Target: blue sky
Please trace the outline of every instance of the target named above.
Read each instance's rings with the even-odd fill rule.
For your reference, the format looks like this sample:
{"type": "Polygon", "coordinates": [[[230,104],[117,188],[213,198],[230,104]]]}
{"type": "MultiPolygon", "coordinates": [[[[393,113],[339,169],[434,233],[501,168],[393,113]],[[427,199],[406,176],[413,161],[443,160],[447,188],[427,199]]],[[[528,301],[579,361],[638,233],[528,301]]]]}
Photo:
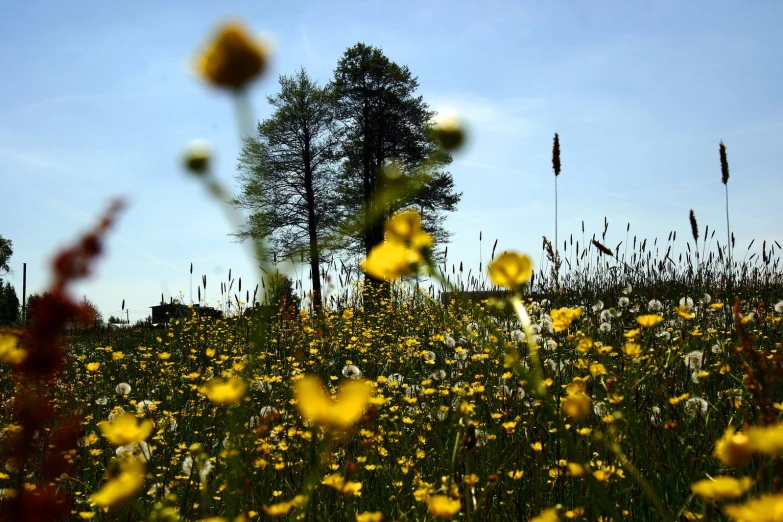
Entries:
{"type": "Polygon", "coordinates": [[[420,83],[419,92],[433,109],[454,109],[468,122],[470,145],[456,156],[451,171],[464,199],[446,224],[454,234],[448,259],[478,269],[480,231],[486,260],[496,237],[499,249],[518,249],[540,259],[542,235],[554,237],[554,177],[551,165],[552,136],[560,133],[563,165],[559,182],[560,238],[580,238],[583,219],[588,237],[602,232],[604,217],[610,222],[606,243],[613,246],[624,239],[627,222],[633,237],[665,239],[671,229],[689,238],[688,211],[693,208],[700,224],[717,230],[716,239],[725,237],[724,188],[720,181],[718,142],[725,141],[731,166],[730,205],[738,252],[753,239],[783,242],[782,175],[783,102],[780,97],[783,50],[783,3],[771,1],[557,1],[471,2],[441,1],[174,2],[140,1],[122,3],[85,0],[77,2],[4,2],[0,19],[0,234],[14,241],[11,281],[21,296],[22,262],[28,263],[28,293],[43,290],[48,283],[50,254],[91,225],[113,195],[124,195],[130,203],[112,234],[94,278],[73,290],[95,301],[106,316],[119,313],[124,298],[132,320],[144,318],[161,297],[190,296],[189,264],[194,263],[193,296],[201,274],[208,274],[207,299],[213,304],[230,267],[251,291],[259,278],[246,248],[231,241],[230,224],[202,187],[179,169],[180,152],[189,140],[200,137],[213,143],[218,177],[232,188],[240,142],[230,98],[202,84],[190,71],[191,58],[223,19],[238,18],[274,42],[272,70],[250,92],[255,119],[270,114],[264,97],[277,91],[277,75],[294,73],[301,65],[322,84],[329,80],[341,53],[359,41],[380,47],[391,60],[408,66],[420,83]]]}

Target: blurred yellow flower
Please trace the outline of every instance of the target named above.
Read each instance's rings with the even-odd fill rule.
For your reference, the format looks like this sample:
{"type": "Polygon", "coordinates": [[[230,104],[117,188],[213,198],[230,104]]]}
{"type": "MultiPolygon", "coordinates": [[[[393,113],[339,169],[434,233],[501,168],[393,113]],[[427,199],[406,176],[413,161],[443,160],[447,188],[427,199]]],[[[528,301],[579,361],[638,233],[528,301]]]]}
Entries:
{"type": "Polygon", "coordinates": [[[461,502],[446,495],[435,495],[427,498],[426,501],[430,514],[437,517],[444,518],[451,518],[459,512],[461,508],[461,502]]]}
{"type": "Polygon", "coordinates": [[[356,522],[381,522],[383,518],[383,514],[380,510],[375,512],[371,512],[357,513],[355,519],[356,517],[356,522]]]}
{"type": "Polygon", "coordinates": [[[140,423],[136,415],[130,413],[126,413],[117,417],[112,421],[102,421],[97,424],[103,435],[109,442],[116,446],[121,446],[143,442],[153,431],[154,425],[152,420],[145,420],[140,423]]]}
{"type": "Polygon", "coordinates": [[[198,392],[206,397],[215,404],[220,405],[235,405],[239,403],[245,395],[247,388],[247,383],[242,379],[238,377],[231,377],[227,379],[222,379],[218,378],[210,380],[206,385],[198,388],[198,392]]]}
{"type": "Polygon", "coordinates": [[[367,257],[362,263],[362,268],[364,272],[377,279],[381,279],[389,281],[412,274],[414,267],[423,260],[420,253],[406,246],[402,243],[395,241],[385,241],[375,246],[367,257]]]}
{"type": "Polygon", "coordinates": [[[555,309],[551,310],[551,316],[553,324],[553,328],[555,332],[561,332],[567,329],[575,319],[581,316],[582,312],[581,306],[576,308],[569,308],[555,309]]]}
{"type": "Polygon", "coordinates": [[[301,495],[296,495],[293,500],[270,505],[263,505],[262,507],[265,513],[272,517],[288,515],[293,509],[303,506],[307,503],[308,497],[301,495]]]}
{"type": "Polygon", "coordinates": [[[635,318],[638,324],[645,328],[651,328],[656,326],[663,321],[663,317],[659,315],[655,314],[650,314],[646,315],[642,315],[635,318]]]}
{"type": "Polygon", "coordinates": [[[402,243],[415,250],[432,246],[433,242],[433,237],[422,229],[421,224],[421,217],[419,213],[413,210],[407,210],[394,215],[385,224],[384,229],[387,241],[402,243]]]}
{"type": "Polygon", "coordinates": [[[27,354],[25,350],[18,348],[16,336],[9,334],[0,334],[0,361],[15,365],[21,363],[25,358],[27,354]]]}
{"type": "Polygon", "coordinates": [[[299,412],[305,420],[326,428],[341,430],[347,430],[363,416],[369,405],[372,393],[372,386],[364,380],[351,380],[342,384],[339,390],[336,401],[331,399],[323,389],[320,380],[314,376],[305,376],[294,383],[294,395],[299,412]]]}
{"type": "Polygon", "coordinates": [[[357,496],[361,494],[362,484],[358,482],[349,481],[345,481],[343,477],[338,473],[334,473],[323,478],[322,484],[333,488],[347,495],[355,495],[357,496]]]}
{"type": "Polygon", "coordinates": [[[528,281],[532,275],[533,271],[532,259],[527,255],[511,251],[505,251],[488,265],[488,273],[493,284],[513,290],[514,290],[520,285],[528,281]]]}
{"type": "Polygon", "coordinates": [[[734,520],[742,522],[778,522],[783,520],[783,494],[763,494],[757,498],[753,498],[742,504],[732,504],[724,506],[723,511],[725,515],[734,520]]]}
{"type": "Polygon", "coordinates": [[[591,399],[584,393],[577,393],[569,394],[563,403],[562,408],[565,414],[573,420],[579,420],[585,418],[591,413],[592,409],[591,399]]]}
{"type": "Polygon", "coordinates": [[[749,490],[752,485],[752,480],[748,477],[743,477],[739,479],[727,476],[719,476],[712,478],[704,479],[691,484],[691,488],[694,493],[707,500],[719,500],[739,497],[749,490]]]}
{"type": "Polygon", "coordinates": [[[123,460],[120,464],[120,471],[116,476],[112,478],[97,492],[90,496],[90,502],[94,505],[101,507],[114,507],[123,503],[139,491],[143,484],[145,476],[145,465],[140,459],[132,458],[123,460]]]}
{"type": "Polygon", "coordinates": [[[231,22],[222,26],[200,55],[196,59],[196,70],[202,77],[215,86],[239,90],[262,73],[266,67],[268,56],[268,51],[264,43],[253,39],[241,24],[231,22]]]}
{"type": "Polygon", "coordinates": [[[752,451],[748,437],[743,433],[735,433],[734,427],[729,427],[721,438],[715,443],[714,456],[720,460],[724,465],[735,467],[744,466],[749,463],[752,455],[752,451]]]}
{"type": "Polygon", "coordinates": [[[772,457],[777,457],[783,454],[783,424],[777,424],[768,426],[753,426],[744,431],[749,441],[749,447],[754,451],[772,457]]]}
{"type": "Polygon", "coordinates": [[[539,515],[530,519],[530,522],[559,522],[560,518],[559,517],[558,510],[555,508],[550,508],[545,510],[539,515]]]}

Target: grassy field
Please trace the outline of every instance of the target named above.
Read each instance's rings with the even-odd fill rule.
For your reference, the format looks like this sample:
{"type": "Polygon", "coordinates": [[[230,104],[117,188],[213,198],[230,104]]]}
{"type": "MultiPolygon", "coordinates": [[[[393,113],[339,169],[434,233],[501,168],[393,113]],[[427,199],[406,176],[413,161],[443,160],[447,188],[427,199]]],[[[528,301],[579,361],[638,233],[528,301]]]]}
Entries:
{"type": "MultiPolygon", "coordinates": [[[[389,300],[369,306],[345,293],[340,310],[326,310],[322,317],[302,312],[265,318],[249,315],[175,321],[167,328],[84,332],[67,337],[66,364],[48,390],[55,413],[30,441],[35,447],[20,470],[8,451],[0,481],[6,503],[17,488],[32,490],[41,479],[63,411],[79,414],[79,444],[67,453],[70,471],[52,479],[58,492],[76,499],[65,518],[103,520],[198,520],[213,516],[254,520],[278,516],[315,520],[424,520],[439,516],[465,520],[526,520],[543,513],[538,520],[603,520],[724,519],[719,506],[692,491],[694,482],[717,476],[751,477],[750,495],[779,491],[781,475],[776,454],[781,443],[751,453],[741,467],[715,452],[727,429],[775,423],[783,406],[780,358],[782,294],[773,270],[752,272],[738,288],[737,311],[709,285],[698,286],[686,268],[668,282],[639,278],[614,285],[601,280],[600,258],[593,252],[595,266],[576,286],[521,299],[531,324],[526,328],[506,300],[473,304],[462,298],[446,306],[404,285],[395,285],[389,300]],[[328,394],[343,389],[336,402],[313,391],[293,391],[303,375],[318,376],[328,394]],[[344,383],[366,383],[367,401],[361,391],[346,389],[344,383]],[[133,421],[111,433],[123,413],[131,413],[133,421]],[[115,485],[106,498],[93,496],[107,484],[115,485]],[[561,310],[578,308],[582,314],[564,318],[561,310]],[[125,469],[130,454],[142,469],[125,469]],[[304,399],[315,403],[316,413],[301,406],[304,399]]],[[[32,391],[5,366],[0,383],[6,413],[0,427],[6,440],[23,431],[13,405],[32,391]]]]}

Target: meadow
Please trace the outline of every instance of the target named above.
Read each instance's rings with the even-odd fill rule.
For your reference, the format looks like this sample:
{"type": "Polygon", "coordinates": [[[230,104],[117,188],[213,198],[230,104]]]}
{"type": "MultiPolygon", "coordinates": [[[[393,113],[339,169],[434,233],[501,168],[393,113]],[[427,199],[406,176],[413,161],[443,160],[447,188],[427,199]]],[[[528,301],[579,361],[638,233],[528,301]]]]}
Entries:
{"type": "MultiPolygon", "coordinates": [[[[385,223],[385,238],[362,263],[367,285],[341,272],[322,309],[290,306],[273,300],[260,310],[241,302],[222,318],[176,318],[164,327],[63,333],[64,323],[79,309],[68,293],[70,283],[91,274],[120,206],[115,203],[93,230],[54,257],[52,286],[29,326],[0,332],[0,394],[4,407],[0,423],[0,516],[3,520],[252,521],[276,518],[318,521],[435,520],[783,520],[781,456],[783,449],[783,368],[781,354],[783,283],[776,243],[740,260],[735,245],[713,245],[707,228],[701,238],[692,216],[693,240],[680,249],[672,232],[665,243],[626,238],[624,250],[607,248],[597,237],[565,240],[562,251],[545,238],[540,262],[518,252],[493,252],[488,266],[465,273],[461,264],[432,260],[432,242],[415,211],[392,215],[385,223]],[[429,275],[426,285],[414,282],[417,272],[429,275]],[[489,299],[475,297],[474,291],[494,291],[489,299]]],[[[252,51],[234,43],[225,57],[217,47],[203,73],[235,89],[262,69],[252,51]]],[[[225,191],[204,173],[208,155],[190,154],[186,164],[224,202],[225,191]]],[[[445,143],[455,143],[454,129],[445,129],[445,143]]]]}

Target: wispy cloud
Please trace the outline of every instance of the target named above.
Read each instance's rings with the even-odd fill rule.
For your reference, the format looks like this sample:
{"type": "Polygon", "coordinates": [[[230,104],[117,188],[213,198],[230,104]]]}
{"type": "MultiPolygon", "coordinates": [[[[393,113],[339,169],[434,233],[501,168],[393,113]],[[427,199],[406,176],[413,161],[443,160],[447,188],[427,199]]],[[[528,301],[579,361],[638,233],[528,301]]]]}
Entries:
{"type": "Polygon", "coordinates": [[[16,150],[12,150],[4,148],[0,148],[0,156],[25,165],[49,169],[64,171],[71,173],[79,173],[80,171],[71,167],[50,160],[37,154],[33,154],[16,150]]]}
{"type": "Polygon", "coordinates": [[[103,102],[120,101],[133,99],[154,98],[166,96],[165,94],[157,92],[140,92],[138,93],[87,93],[63,95],[53,97],[41,100],[24,106],[23,109],[31,111],[58,104],[89,102],[103,102]]]}
{"type": "Polygon", "coordinates": [[[535,128],[534,119],[530,113],[542,106],[543,100],[535,98],[524,98],[520,97],[501,99],[493,99],[473,93],[432,93],[424,96],[433,111],[455,111],[469,128],[482,132],[497,132],[507,134],[531,134],[535,128]]]}

